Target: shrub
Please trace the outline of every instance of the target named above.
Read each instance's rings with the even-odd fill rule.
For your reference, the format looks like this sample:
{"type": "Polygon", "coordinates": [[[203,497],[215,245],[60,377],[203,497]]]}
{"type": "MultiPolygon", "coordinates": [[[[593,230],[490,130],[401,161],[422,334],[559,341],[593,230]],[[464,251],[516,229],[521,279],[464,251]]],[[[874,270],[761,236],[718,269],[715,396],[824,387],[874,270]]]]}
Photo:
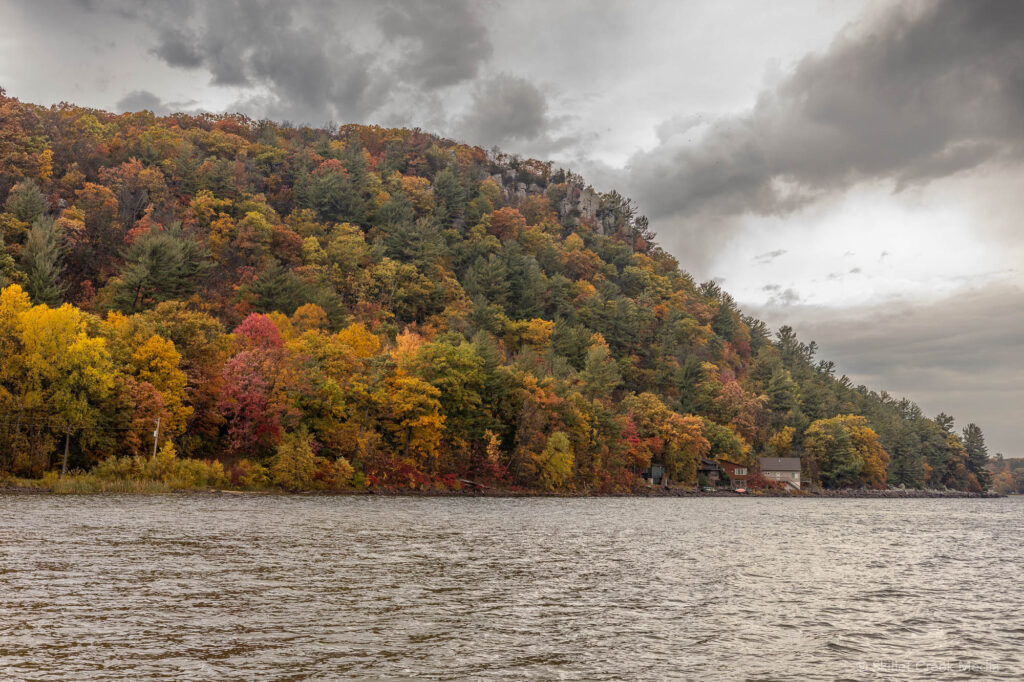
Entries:
{"type": "Polygon", "coordinates": [[[52,488],[55,492],[158,492],[180,489],[194,489],[226,486],[229,482],[220,461],[177,458],[173,443],[168,440],[155,457],[148,458],[130,457],[110,457],[98,463],[91,471],[62,478],[55,478],[52,488]]]}
{"type": "Polygon", "coordinates": [[[563,432],[554,432],[547,439],[546,446],[539,459],[539,470],[538,481],[543,488],[553,490],[564,486],[572,476],[574,467],[574,456],[568,436],[563,432]]]}
{"type": "Polygon", "coordinates": [[[312,485],[317,469],[315,458],[310,445],[310,437],[304,432],[298,432],[286,436],[278,446],[270,470],[272,482],[276,485],[288,490],[296,490],[309,489],[312,485]]]}
{"type": "Polygon", "coordinates": [[[354,469],[347,459],[343,457],[333,460],[321,457],[315,458],[316,466],[315,478],[321,488],[335,490],[347,488],[351,486],[354,473],[354,469]]]}
{"type": "Polygon", "coordinates": [[[266,488],[270,483],[270,472],[266,467],[258,463],[248,459],[242,459],[233,465],[228,473],[232,484],[238,486],[250,489],[266,488]]]}

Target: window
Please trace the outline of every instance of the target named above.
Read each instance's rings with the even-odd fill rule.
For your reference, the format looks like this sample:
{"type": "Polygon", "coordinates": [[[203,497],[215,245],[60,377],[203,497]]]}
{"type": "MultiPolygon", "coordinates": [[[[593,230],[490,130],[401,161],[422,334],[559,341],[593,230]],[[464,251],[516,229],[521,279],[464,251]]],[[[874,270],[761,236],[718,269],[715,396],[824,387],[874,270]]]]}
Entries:
{"type": "Polygon", "coordinates": [[[734,476],[745,476],[747,473],[747,468],[737,467],[734,472],[734,476]]]}

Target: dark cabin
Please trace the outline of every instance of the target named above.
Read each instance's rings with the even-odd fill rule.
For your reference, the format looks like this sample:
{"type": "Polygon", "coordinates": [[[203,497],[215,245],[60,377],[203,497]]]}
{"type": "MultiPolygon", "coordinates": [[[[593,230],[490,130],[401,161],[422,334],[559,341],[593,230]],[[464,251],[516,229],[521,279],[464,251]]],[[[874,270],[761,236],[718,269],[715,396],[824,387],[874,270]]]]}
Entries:
{"type": "Polygon", "coordinates": [[[652,463],[650,467],[643,472],[643,477],[654,485],[661,485],[664,479],[665,473],[665,467],[661,464],[652,463]]]}
{"type": "Polygon", "coordinates": [[[708,459],[702,459],[698,466],[698,476],[703,475],[708,486],[715,486],[719,482],[720,474],[720,469],[718,464],[716,461],[708,459]]]}

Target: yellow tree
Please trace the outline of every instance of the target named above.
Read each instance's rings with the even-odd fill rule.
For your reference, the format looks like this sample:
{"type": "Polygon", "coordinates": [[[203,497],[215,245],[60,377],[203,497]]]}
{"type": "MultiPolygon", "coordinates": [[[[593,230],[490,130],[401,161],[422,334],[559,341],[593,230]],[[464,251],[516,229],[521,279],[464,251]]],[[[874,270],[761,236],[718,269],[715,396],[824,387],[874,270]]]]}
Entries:
{"type": "Polygon", "coordinates": [[[380,339],[369,331],[362,323],[354,323],[339,331],[336,337],[338,342],[348,346],[358,359],[367,359],[373,357],[380,348],[380,339]]]}
{"type": "Polygon", "coordinates": [[[812,463],[816,467],[821,483],[827,487],[846,487],[860,485],[883,487],[886,482],[886,467],[889,462],[889,455],[882,447],[879,436],[868,426],[866,418],[856,415],[841,415],[833,418],[817,420],[810,425],[804,435],[803,446],[812,463]]]}
{"type": "Polygon", "coordinates": [[[566,433],[558,431],[548,435],[544,450],[535,457],[535,466],[538,472],[537,477],[538,483],[547,490],[554,490],[564,487],[572,478],[574,471],[574,456],[569,439],[566,433]]]}
{"type": "Polygon", "coordinates": [[[847,416],[853,446],[859,452],[863,462],[861,477],[862,484],[879,489],[885,487],[887,478],[887,467],[890,461],[890,456],[883,448],[879,435],[867,425],[867,421],[864,416],[847,416]]]}
{"type": "Polygon", "coordinates": [[[188,419],[193,413],[193,407],[185,405],[187,380],[185,373],[179,367],[181,358],[172,341],[154,334],[135,350],[130,360],[136,377],[151,384],[161,394],[166,412],[166,417],[160,428],[170,439],[183,433],[188,419]]]}
{"type": "MultiPolygon", "coordinates": [[[[104,339],[87,335],[85,315],[67,303],[56,309],[41,305],[26,309],[18,303],[18,292],[10,292],[0,309],[20,309],[14,328],[16,332],[14,343],[7,342],[14,354],[5,358],[6,397],[17,406],[18,418],[32,437],[24,444],[37,450],[15,454],[15,459],[35,475],[48,465],[55,438],[63,434],[67,441],[72,434],[80,434],[82,443],[94,442],[101,405],[113,386],[114,372],[104,339]]],[[[7,317],[0,311],[0,319],[7,317]]]]}
{"type": "Polygon", "coordinates": [[[392,438],[396,453],[422,471],[430,468],[436,463],[444,420],[439,399],[440,391],[429,383],[418,378],[399,374],[389,377],[384,388],[383,405],[383,419],[385,428],[392,438]]]}
{"type": "Polygon", "coordinates": [[[357,436],[360,427],[358,399],[365,396],[362,364],[349,347],[339,342],[336,335],[329,335],[317,330],[304,332],[299,338],[289,341],[286,346],[288,355],[287,390],[293,403],[301,415],[301,421],[318,443],[320,454],[353,456],[359,452],[357,436]]]}
{"type": "Polygon", "coordinates": [[[795,429],[790,426],[786,426],[772,436],[768,441],[769,450],[777,457],[788,457],[792,449],[793,440],[795,433],[795,429]]]}

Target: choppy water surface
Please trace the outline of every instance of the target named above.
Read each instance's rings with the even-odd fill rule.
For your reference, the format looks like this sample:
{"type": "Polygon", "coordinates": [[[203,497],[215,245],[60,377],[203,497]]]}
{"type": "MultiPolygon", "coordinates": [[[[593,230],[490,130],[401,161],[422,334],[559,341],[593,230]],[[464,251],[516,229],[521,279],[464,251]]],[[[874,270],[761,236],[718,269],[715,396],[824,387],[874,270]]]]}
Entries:
{"type": "Polygon", "coordinates": [[[40,679],[172,678],[177,679],[489,678],[578,679],[887,679],[1024,678],[1024,551],[1021,540],[1024,500],[551,499],[470,499],[216,495],[63,497],[0,495],[0,677],[40,679]]]}

